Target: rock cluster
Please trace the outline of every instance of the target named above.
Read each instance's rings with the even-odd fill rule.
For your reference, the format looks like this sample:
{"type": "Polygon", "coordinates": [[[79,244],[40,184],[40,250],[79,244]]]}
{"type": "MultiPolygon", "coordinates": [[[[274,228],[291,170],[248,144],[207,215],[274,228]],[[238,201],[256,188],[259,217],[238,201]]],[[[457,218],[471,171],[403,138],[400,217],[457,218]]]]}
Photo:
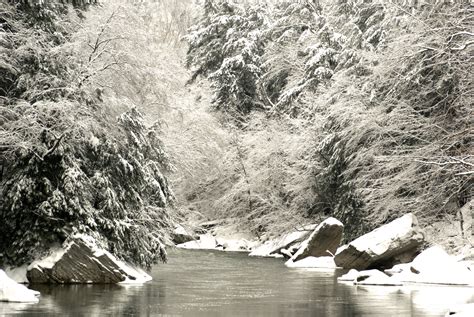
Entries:
{"type": "Polygon", "coordinates": [[[281,236],[280,238],[272,239],[268,240],[263,244],[253,250],[248,256],[269,257],[286,257],[290,258],[300,247],[302,243],[306,240],[311,233],[316,227],[316,225],[308,225],[298,230],[290,232],[281,236]]]}
{"type": "Polygon", "coordinates": [[[366,285],[373,285],[396,286],[407,284],[432,284],[445,285],[468,286],[474,286],[474,273],[470,268],[470,262],[458,261],[455,257],[448,255],[440,246],[433,246],[423,251],[409,263],[399,264],[390,269],[386,269],[384,273],[378,270],[369,270],[359,271],[352,269],[346,274],[337,279],[341,282],[351,282],[355,284],[366,285]]]}
{"type": "Polygon", "coordinates": [[[389,268],[395,264],[410,262],[419,252],[424,240],[424,234],[418,224],[416,217],[412,214],[408,214],[360,237],[346,245],[339,247],[343,231],[343,224],[336,219],[332,218],[327,219],[317,226],[308,238],[302,242],[298,251],[292,255],[286,265],[290,267],[317,267],[354,269],[361,270],[373,268],[389,268]]]}

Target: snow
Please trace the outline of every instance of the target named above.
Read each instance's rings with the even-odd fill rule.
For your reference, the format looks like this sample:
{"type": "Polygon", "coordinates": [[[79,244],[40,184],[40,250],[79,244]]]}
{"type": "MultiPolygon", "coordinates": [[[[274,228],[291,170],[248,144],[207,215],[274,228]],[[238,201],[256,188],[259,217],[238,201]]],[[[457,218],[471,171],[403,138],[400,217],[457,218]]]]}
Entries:
{"type": "Polygon", "coordinates": [[[16,282],[7,276],[3,270],[0,270],[0,302],[30,302],[34,303],[39,301],[38,297],[39,297],[40,293],[36,291],[29,289],[25,286],[16,282]]]}
{"type": "Polygon", "coordinates": [[[183,226],[178,224],[175,228],[173,232],[176,234],[183,235],[190,235],[187,231],[183,226]]]}
{"type": "Polygon", "coordinates": [[[364,271],[360,272],[359,276],[354,282],[354,284],[359,285],[385,286],[399,286],[403,285],[403,283],[395,277],[390,277],[387,275],[379,271],[375,270],[367,277],[367,278],[360,281],[356,281],[359,279],[364,276],[366,271],[364,271]]]}
{"type": "Polygon", "coordinates": [[[346,282],[348,281],[353,282],[359,275],[359,271],[354,269],[351,269],[349,272],[337,278],[338,281],[342,282],[346,282]]]}
{"type": "Polygon", "coordinates": [[[390,276],[391,276],[398,273],[406,272],[410,270],[411,264],[409,263],[405,263],[401,264],[398,264],[389,269],[384,270],[384,272],[390,276]]]}
{"type": "Polygon", "coordinates": [[[236,252],[249,252],[250,249],[256,244],[252,242],[245,239],[235,239],[221,238],[217,238],[216,240],[217,244],[223,251],[236,252]]]}
{"type": "Polygon", "coordinates": [[[125,262],[118,259],[113,255],[109,252],[97,246],[96,241],[93,237],[83,234],[74,235],[74,239],[81,239],[91,248],[94,253],[95,258],[104,255],[108,257],[120,267],[126,274],[135,278],[136,279],[131,279],[127,277],[124,281],[118,283],[121,284],[141,284],[152,280],[151,276],[141,269],[133,266],[125,262]]]}
{"type": "MultiPolygon", "coordinates": [[[[298,250],[292,257],[293,260],[299,256],[306,251],[307,248],[309,243],[314,239],[314,237],[319,231],[323,226],[338,226],[343,227],[343,225],[340,221],[335,218],[331,217],[329,217],[319,224],[310,235],[307,239],[302,242],[301,245],[298,250]]],[[[332,252],[325,252],[329,254],[332,252]]]]}
{"type": "MultiPolygon", "coordinates": [[[[395,220],[376,229],[371,232],[356,239],[349,244],[356,248],[358,251],[369,250],[375,254],[380,255],[387,251],[392,243],[396,241],[398,237],[405,236],[411,232],[413,224],[416,223],[416,219],[413,214],[409,213],[395,220]]],[[[338,249],[337,254],[348,248],[348,245],[344,245],[338,249]]]]}
{"type": "Polygon", "coordinates": [[[122,285],[127,284],[142,284],[144,283],[152,280],[152,277],[147,273],[141,269],[139,268],[135,268],[124,262],[123,261],[115,260],[115,261],[121,268],[123,270],[129,275],[135,277],[135,279],[134,280],[127,277],[124,281],[118,283],[122,285]]]}
{"type": "Polygon", "coordinates": [[[284,235],[279,238],[271,239],[267,241],[252,251],[248,256],[269,257],[283,257],[279,254],[277,254],[282,248],[286,248],[291,245],[302,239],[309,234],[309,231],[313,231],[316,227],[316,225],[308,225],[299,230],[288,233],[284,235]]]}
{"type": "Polygon", "coordinates": [[[355,284],[362,285],[404,285],[427,284],[462,286],[474,286],[474,273],[469,268],[470,262],[457,261],[456,257],[448,255],[440,246],[434,246],[424,251],[420,254],[410,263],[396,265],[392,268],[384,271],[390,276],[376,270],[363,271],[351,270],[346,274],[338,278],[338,281],[354,281],[355,284]],[[369,276],[365,280],[360,280],[365,275],[369,276]]]}
{"type": "Polygon", "coordinates": [[[28,265],[24,265],[16,268],[11,268],[9,267],[5,269],[5,274],[6,272],[7,276],[16,282],[22,284],[26,284],[28,283],[27,274],[26,276],[28,265]]]}
{"type": "Polygon", "coordinates": [[[446,314],[446,316],[465,317],[470,317],[474,316],[474,303],[468,303],[470,304],[466,304],[458,305],[449,309],[449,310],[446,314]]]}
{"type": "Polygon", "coordinates": [[[177,245],[177,248],[188,249],[216,249],[217,243],[216,239],[211,235],[209,234],[199,235],[199,240],[191,241],[177,245]]]}
{"type": "Polygon", "coordinates": [[[372,270],[358,271],[352,268],[349,272],[342,276],[337,279],[340,282],[353,282],[353,284],[358,285],[386,286],[400,286],[404,284],[394,276],[390,277],[382,272],[378,270],[372,270]]]}
{"type": "Polygon", "coordinates": [[[333,257],[328,256],[326,257],[318,257],[308,256],[310,257],[305,257],[304,259],[294,262],[290,259],[284,264],[288,267],[293,268],[321,268],[336,269],[336,265],[334,261],[333,257]]]}
{"type": "Polygon", "coordinates": [[[408,265],[398,268],[400,272],[392,275],[404,282],[431,284],[456,285],[469,285],[474,286],[474,274],[465,263],[458,262],[455,257],[448,255],[440,246],[434,246],[427,249],[420,254],[408,265]]]}
{"type": "Polygon", "coordinates": [[[39,260],[36,260],[30,264],[27,268],[27,270],[31,270],[31,269],[36,267],[38,269],[46,268],[51,269],[57,261],[59,261],[66,252],[68,248],[64,248],[60,246],[55,246],[50,249],[50,254],[44,258],[39,260]]]}
{"type": "Polygon", "coordinates": [[[261,245],[253,250],[249,255],[249,256],[264,257],[275,257],[276,254],[271,254],[272,250],[273,252],[277,246],[278,242],[274,239],[265,242],[261,245]]]}
{"type": "MultiPolygon", "coordinates": [[[[151,276],[142,270],[116,258],[114,255],[98,246],[94,238],[85,234],[77,234],[72,237],[73,240],[80,239],[94,252],[94,257],[106,256],[118,265],[126,274],[135,278],[133,279],[127,278],[123,281],[118,284],[141,284],[146,282],[152,280],[151,276]]],[[[69,248],[67,242],[65,247],[58,247],[56,246],[52,248],[49,255],[43,259],[37,260],[32,263],[25,269],[24,276],[26,280],[26,271],[35,268],[40,269],[47,268],[51,269],[61,258],[69,248]]],[[[13,270],[21,281],[22,276],[21,273],[24,271],[20,268],[13,270]]]]}

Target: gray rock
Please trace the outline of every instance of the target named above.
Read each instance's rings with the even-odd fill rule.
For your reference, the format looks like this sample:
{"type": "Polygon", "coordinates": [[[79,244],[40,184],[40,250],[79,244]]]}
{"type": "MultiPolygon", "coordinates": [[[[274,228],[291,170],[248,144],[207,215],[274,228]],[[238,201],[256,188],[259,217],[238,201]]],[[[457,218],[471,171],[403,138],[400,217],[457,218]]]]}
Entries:
{"type": "Polygon", "coordinates": [[[300,249],[292,256],[292,260],[295,262],[310,256],[316,257],[329,256],[333,256],[340,244],[343,231],[343,223],[332,217],[325,220],[315,228],[315,229],[308,238],[301,245],[300,249]]]}
{"type": "Polygon", "coordinates": [[[134,281],[135,277],[128,275],[115,261],[108,253],[98,253],[81,239],[75,239],[66,247],[64,253],[52,266],[37,264],[29,268],[27,272],[27,278],[30,283],[66,284],[89,283],[98,283],[105,284],[122,282],[127,278],[134,281]]]}
{"type": "Polygon", "coordinates": [[[248,256],[267,257],[272,257],[276,255],[280,255],[283,248],[289,251],[293,254],[295,249],[299,249],[301,244],[311,233],[316,227],[316,225],[309,225],[304,227],[297,231],[295,231],[285,234],[278,238],[269,240],[252,251],[248,256]]]}
{"type": "Polygon", "coordinates": [[[396,264],[410,262],[418,253],[424,241],[424,234],[422,230],[419,226],[416,217],[410,213],[376,229],[369,233],[360,237],[346,245],[339,248],[335,256],[336,266],[345,268],[361,270],[373,268],[389,268],[396,264]]]}
{"type": "Polygon", "coordinates": [[[199,239],[199,236],[195,235],[194,236],[190,230],[186,230],[183,226],[179,225],[177,225],[175,229],[173,231],[171,235],[171,238],[174,244],[180,244],[199,239]]]}

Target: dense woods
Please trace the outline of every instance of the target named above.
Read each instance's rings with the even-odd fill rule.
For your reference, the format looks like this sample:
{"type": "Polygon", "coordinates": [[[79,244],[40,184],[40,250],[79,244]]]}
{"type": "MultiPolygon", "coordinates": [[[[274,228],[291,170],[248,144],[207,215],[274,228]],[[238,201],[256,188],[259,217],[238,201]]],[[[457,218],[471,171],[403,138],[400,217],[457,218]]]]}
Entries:
{"type": "Polygon", "coordinates": [[[170,165],[161,143],[158,126],[146,124],[143,116],[131,101],[123,99],[115,102],[110,101],[113,95],[106,95],[96,81],[101,76],[102,83],[107,83],[107,71],[122,72],[127,62],[124,57],[118,55],[113,43],[119,39],[107,34],[114,14],[105,11],[96,26],[87,23],[84,19],[88,3],[73,2],[76,7],[56,2],[42,2],[37,4],[11,2],[1,6],[2,51],[0,64],[2,73],[0,115],[1,127],[1,157],[0,250],[4,264],[21,264],[32,260],[53,244],[62,242],[76,233],[85,233],[93,236],[114,254],[128,261],[148,267],[166,255],[163,244],[171,220],[167,209],[174,199],[164,173],[170,165]]]}
{"type": "Polygon", "coordinates": [[[273,1],[187,0],[123,1],[7,1],[0,4],[0,218],[0,251],[3,264],[23,264],[54,243],[61,243],[78,232],[92,235],[117,257],[147,267],[164,258],[168,232],[178,218],[227,219],[260,235],[333,216],[345,223],[345,240],[355,237],[410,211],[416,214],[424,227],[436,219],[459,220],[459,209],[472,199],[473,167],[473,7],[470,1],[369,1],[349,0],[327,1],[273,1]]]}
{"type": "Polygon", "coordinates": [[[189,45],[188,61],[194,76],[203,76],[209,80],[213,92],[212,107],[222,113],[237,137],[232,141],[220,175],[208,182],[201,193],[209,201],[218,200],[202,207],[218,217],[235,216],[248,222],[256,232],[270,230],[296,222],[303,217],[335,216],[346,224],[346,238],[351,238],[408,212],[415,212],[426,226],[435,219],[457,219],[459,209],[472,197],[473,165],[472,94],[473,6],[467,1],[426,3],[412,2],[348,1],[282,1],[246,4],[227,1],[205,1],[202,18],[191,29],[187,37],[189,45]]]}

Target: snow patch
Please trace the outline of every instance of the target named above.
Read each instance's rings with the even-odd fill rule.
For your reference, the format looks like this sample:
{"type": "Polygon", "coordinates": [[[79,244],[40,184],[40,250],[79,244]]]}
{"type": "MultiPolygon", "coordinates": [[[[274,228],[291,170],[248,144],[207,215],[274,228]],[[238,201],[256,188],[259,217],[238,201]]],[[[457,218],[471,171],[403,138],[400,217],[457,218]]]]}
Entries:
{"type": "Polygon", "coordinates": [[[206,235],[201,235],[199,236],[199,240],[191,241],[177,245],[177,248],[188,249],[209,249],[213,250],[216,249],[217,243],[216,239],[211,235],[209,234],[204,234],[206,235]]]}
{"type": "Polygon", "coordinates": [[[2,270],[0,270],[0,302],[28,302],[35,303],[39,301],[38,296],[39,298],[40,293],[36,291],[28,289],[25,285],[19,284],[7,276],[7,274],[2,270]]]}
{"type": "Polygon", "coordinates": [[[60,246],[55,246],[50,249],[50,251],[49,255],[42,259],[38,260],[36,260],[30,264],[27,268],[27,270],[32,270],[30,269],[36,268],[40,270],[43,268],[52,269],[56,262],[60,260],[67,250],[67,247],[66,249],[60,246]]]}
{"type": "Polygon", "coordinates": [[[359,271],[355,269],[351,269],[349,272],[337,278],[338,281],[343,282],[353,282],[359,275],[359,271]]]}
{"type": "Polygon", "coordinates": [[[449,309],[445,316],[465,317],[470,317],[474,316],[474,303],[468,303],[470,304],[466,304],[458,305],[449,309]]]}
{"type": "MultiPolygon", "coordinates": [[[[402,237],[409,234],[412,230],[413,225],[416,223],[416,219],[414,218],[413,214],[409,213],[386,224],[350,242],[351,245],[361,252],[365,250],[370,250],[373,254],[380,255],[387,251],[392,243],[399,237],[402,237]],[[392,237],[389,239],[386,237],[392,237]]],[[[336,255],[340,253],[349,247],[349,245],[345,245],[338,248],[336,255]]]]}
{"type": "Polygon", "coordinates": [[[309,256],[305,258],[295,262],[291,259],[286,262],[285,263],[286,266],[292,268],[322,268],[335,269],[337,268],[333,257],[328,256],[326,257],[317,257],[309,256]]]}
{"type": "Polygon", "coordinates": [[[5,272],[9,278],[10,278],[16,282],[22,284],[26,284],[28,283],[27,274],[26,276],[28,265],[24,265],[19,267],[13,268],[9,267],[5,269],[5,272]]]}

